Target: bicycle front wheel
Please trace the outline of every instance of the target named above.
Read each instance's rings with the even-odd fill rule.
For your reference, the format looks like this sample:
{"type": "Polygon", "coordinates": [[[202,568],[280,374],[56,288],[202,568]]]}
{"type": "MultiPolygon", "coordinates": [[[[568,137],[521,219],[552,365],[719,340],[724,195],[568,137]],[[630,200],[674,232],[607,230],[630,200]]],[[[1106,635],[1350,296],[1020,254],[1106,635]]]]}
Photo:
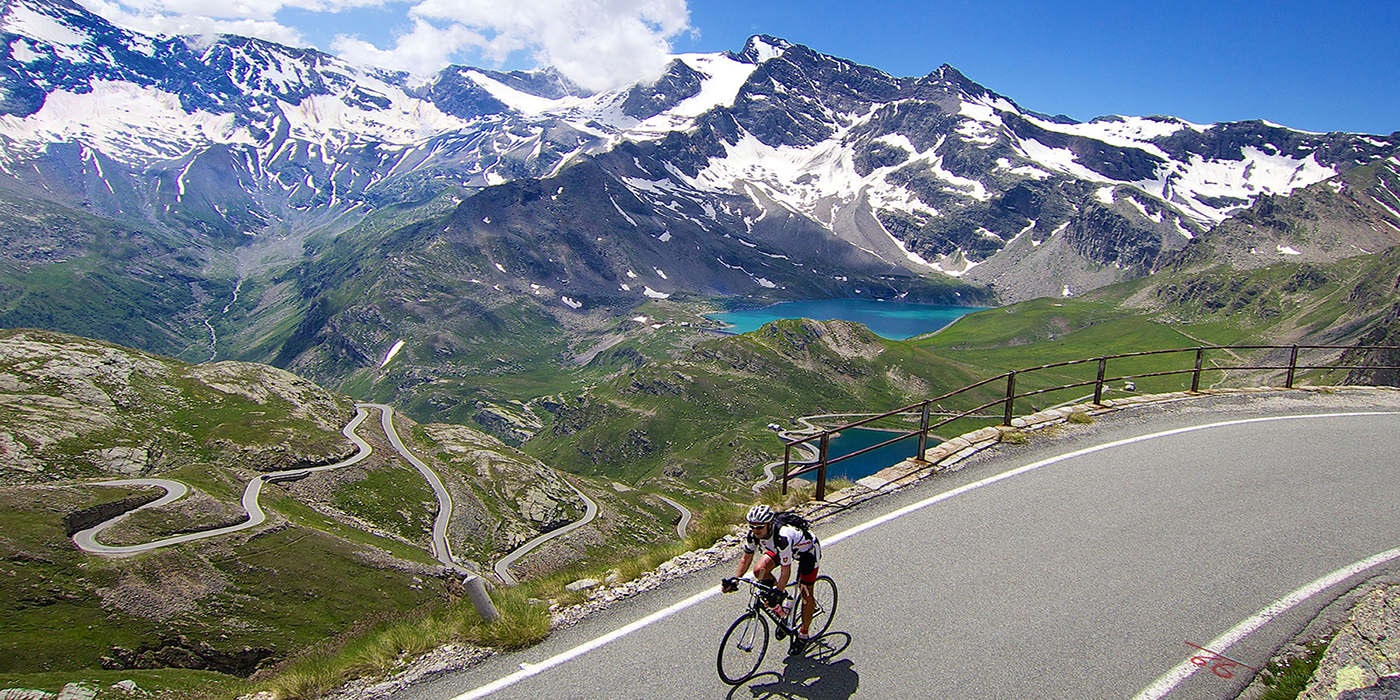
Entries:
{"type": "Polygon", "coordinates": [[[813,586],[813,592],[815,600],[814,612],[811,624],[810,637],[814,638],[822,636],[828,629],[835,615],[838,601],[838,593],[833,579],[825,574],[817,578],[813,586]]]}
{"type": "Polygon", "coordinates": [[[769,641],[768,623],[762,616],[751,610],[734,621],[722,638],[717,659],[718,673],[723,681],[731,685],[737,685],[754,676],[766,653],[769,641]]]}

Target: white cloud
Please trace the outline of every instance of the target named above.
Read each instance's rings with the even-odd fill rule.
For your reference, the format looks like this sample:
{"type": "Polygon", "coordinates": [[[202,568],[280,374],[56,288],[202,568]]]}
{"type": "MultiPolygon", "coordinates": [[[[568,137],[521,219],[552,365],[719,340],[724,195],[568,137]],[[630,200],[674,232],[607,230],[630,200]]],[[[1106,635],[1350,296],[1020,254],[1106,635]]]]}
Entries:
{"type": "Polygon", "coordinates": [[[531,50],[538,64],[551,65],[584,87],[600,91],[660,75],[668,59],[670,39],[689,29],[689,13],[685,0],[516,0],[508,3],[497,0],[423,0],[409,11],[415,16],[481,29],[489,38],[481,53],[488,60],[503,61],[514,51],[531,50]]]}
{"type": "Polygon", "coordinates": [[[302,33],[294,28],[280,24],[271,17],[276,8],[268,13],[263,6],[279,3],[208,3],[191,0],[164,2],[145,0],[122,2],[102,0],[83,0],[82,4],[91,11],[118,25],[147,34],[184,35],[232,34],[255,37],[292,46],[301,46],[305,42],[302,33]],[[241,10],[242,14],[231,13],[234,9],[241,10]]]}
{"type": "Polygon", "coordinates": [[[466,48],[480,48],[488,42],[481,34],[462,25],[452,25],[446,28],[439,28],[421,18],[414,18],[412,31],[399,36],[396,45],[390,49],[382,49],[357,37],[340,35],[332,42],[331,51],[349,62],[406,71],[419,75],[431,74],[450,63],[452,55],[466,48]]]}
{"type": "MultiPolygon", "coordinates": [[[[347,60],[428,75],[453,62],[483,61],[498,66],[522,52],[540,66],[551,65],[580,85],[593,90],[603,90],[657,77],[664,71],[673,38],[690,29],[687,0],[411,0],[404,31],[398,35],[392,47],[378,46],[350,32],[336,36],[330,48],[347,60]]],[[[305,32],[278,19],[278,13],[289,8],[303,11],[295,14],[316,22],[316,15],[357,7],[388,7],[410,4],[396,0],[81,0],[86,7],[118,24],[147,33],[174,34],[233,33],[296,46],[305,45],[305,32]]]]}

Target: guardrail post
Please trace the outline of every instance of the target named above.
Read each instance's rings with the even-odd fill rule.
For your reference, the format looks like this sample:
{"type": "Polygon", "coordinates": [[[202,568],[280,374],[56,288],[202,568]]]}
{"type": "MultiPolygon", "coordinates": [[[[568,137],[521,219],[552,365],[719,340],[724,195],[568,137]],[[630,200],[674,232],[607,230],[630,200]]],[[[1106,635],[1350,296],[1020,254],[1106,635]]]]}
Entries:
{"type": "Polygon", "coordinates": [[[1007,372],[1007,387],[1004,411],[1004,420],[1003,425],[1008,427],[1012,424],[1015,393],[1015,371],[1007,372]]]}
{"type": "Polygon", "coordinates": [[[815,495],[815,500],[824,500],[825,493],[826,471],[828,458],[830,435],[830,431],[825,431],[821,437],[819,451],[819,464],[817,472],[817,487],[815,495]]]}
{"type": "Polygon", "coordinates": [[[930,401],[924,401],[922,407],[920,429],[916,459],[923,460],[927,449],[927,442],[930,423],[930,401]]]}
{"type": "Polygon", "coordinates": [[[783,468],[783,474],[781,492],[783,495],[787,495],[791,460],[792,443],[785,444],[785,454],[783,468]]]}
{"type": "Polygon", "coordinates": [[[485,587],[485,583],[481,577],[474,575],[470,575],[462,582],[467,596],[484,623],[492,623],[501,616],[490,599],[485,587]]]}
{"type": "Polygon", "coordinates": [[[1299,350],[1299,346],[1295,344],[1291,346],[1290,360],[1286,380],[1285,388],[1292,389],[1294,382],[1299,350]]]}
{"type": "Polygon", "coordinates": [[[1102,405],[1102,395],[1106,373],[1107,357],[1099,358],[1096,382],[1093,403],[1096,405],[1102,405]]]}
{"type": "Polygon", "coordinates": [[[1192,382],[1190,391],[1194,393],[1199,391],[1199,387],[1203,364],[1204,351],[1205,347],[1197,347],[1194,370],[1192,377],[1192,382]]]}

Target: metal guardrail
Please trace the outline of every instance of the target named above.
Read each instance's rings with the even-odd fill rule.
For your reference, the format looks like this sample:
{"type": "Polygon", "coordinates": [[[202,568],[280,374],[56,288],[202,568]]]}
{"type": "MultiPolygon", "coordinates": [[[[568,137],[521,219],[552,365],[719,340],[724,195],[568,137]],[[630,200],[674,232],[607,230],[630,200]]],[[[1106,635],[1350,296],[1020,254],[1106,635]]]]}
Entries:
{"type": "Polygon", "coordinates": [[[827,466],[915,437],[919,445],[912,459],[921,461],[928,448],[928,438],[932,431],[963,418],[976,417],[979,412],[1001,405],[1003,426],[1012,426],[1016,400],[1056,391],[1093,386],[1093,404],[1101,404],[1105,386],[1112,382],[1186,374],[1191,374],[1190,392],[1199,392],[1202,373],[1212,371],[1286,371],[1284,388],[1292,389],[1298,370],[1400,370],[1397,365],[1362,365],[1340,364],[1341,356],[1335,364],[1299,364],[1299,352],[1305,350],[1335,350],[1346,351],[1400,351],[1399,346],[1297,345],[1237,345],[1233,346],[1210,346],[1137,352],[1066,361],[1006,372],[937,397],[790,441],[784,440],[782,491],[786,495],[791,479],[816,471],[817,475],[815,499],[822,500],[826,494],[827,466]],[[830,439],[835,434],[888,418],[918,413],[921,426],[916,430],[900,433],[890,439],[835,458],[829,458],[830,439]],[[1017,376],[1030,373],[1097,362],[1097,375],[1094,380],[1075,382],[1017,393],[1017,376]],[[1108,376],[1108,361],[1194,352],[1194,366],[1190,368],[1113,376],[1108,376]],[[1205,366],[1205,353],[1212,351],[1288,350],[1288,364],[1221,366],[1205,366]],[[934,406],[1002,381],[1006,389],[998,398],[961,412],[937,411],[942,420],[933,424],[934,406]],[[793,448],[816,441],[816,460],[798,462],[794,471],[793,448]]]}

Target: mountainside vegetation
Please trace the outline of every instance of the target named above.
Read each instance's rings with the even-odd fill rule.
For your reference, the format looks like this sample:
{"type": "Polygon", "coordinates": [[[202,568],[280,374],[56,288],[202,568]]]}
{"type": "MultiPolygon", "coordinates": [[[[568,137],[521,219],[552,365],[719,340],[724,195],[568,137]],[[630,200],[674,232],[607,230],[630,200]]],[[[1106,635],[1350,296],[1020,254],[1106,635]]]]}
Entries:
{"type": "MultiPolygon", "coordinates": [[[[130,545],[242,523],[247,517],[240,505],[246,483],[260,473],[330,464],[357,451],[340,432],[356,411],[351,399],[267,365],[232,362],[192,365],[106,343],[48,331],[0,330],[0,612],[8,622],[0,632],[0,678],[33,680],[91,669],[120,670],[147,688],[218,688],[328,645],[356,639],[392,620],[449,609],[461,594],[459,577],[433,558],[430,533],[438,505],[422,476],[396,454],[374,419],[357,428],[374,452],[355,465],[264,485],[261,502],[271,521],[260,527],[123,557],[98,557],[75,548],[72,534],[155,499],[161,489],[114,480],[159,477],[189,485],[191,493],[163,507],[138,511],[100,535],[103,545],[130,545]]],[[[597,519],[527,556],[514,569],[521,577],[537,577],[584,560],[613,561],[674,540],[675,508],[645,492],[597,480],[569,478],[479,430],[449,424],[418,424],[399,416],[396,430],[445,485],[455,505],[447,536],[458,566],[487,573],[494,562],[527,540],[580,518],[586,505],[573,489],[581,489],[599,506],[597,519]]],[[[701,512],[719,501],[709,494],[691,492],[674,495],[701,512]]],[[[542,616],[542,608],[521,605],[522,614],[542,616]]]]}

